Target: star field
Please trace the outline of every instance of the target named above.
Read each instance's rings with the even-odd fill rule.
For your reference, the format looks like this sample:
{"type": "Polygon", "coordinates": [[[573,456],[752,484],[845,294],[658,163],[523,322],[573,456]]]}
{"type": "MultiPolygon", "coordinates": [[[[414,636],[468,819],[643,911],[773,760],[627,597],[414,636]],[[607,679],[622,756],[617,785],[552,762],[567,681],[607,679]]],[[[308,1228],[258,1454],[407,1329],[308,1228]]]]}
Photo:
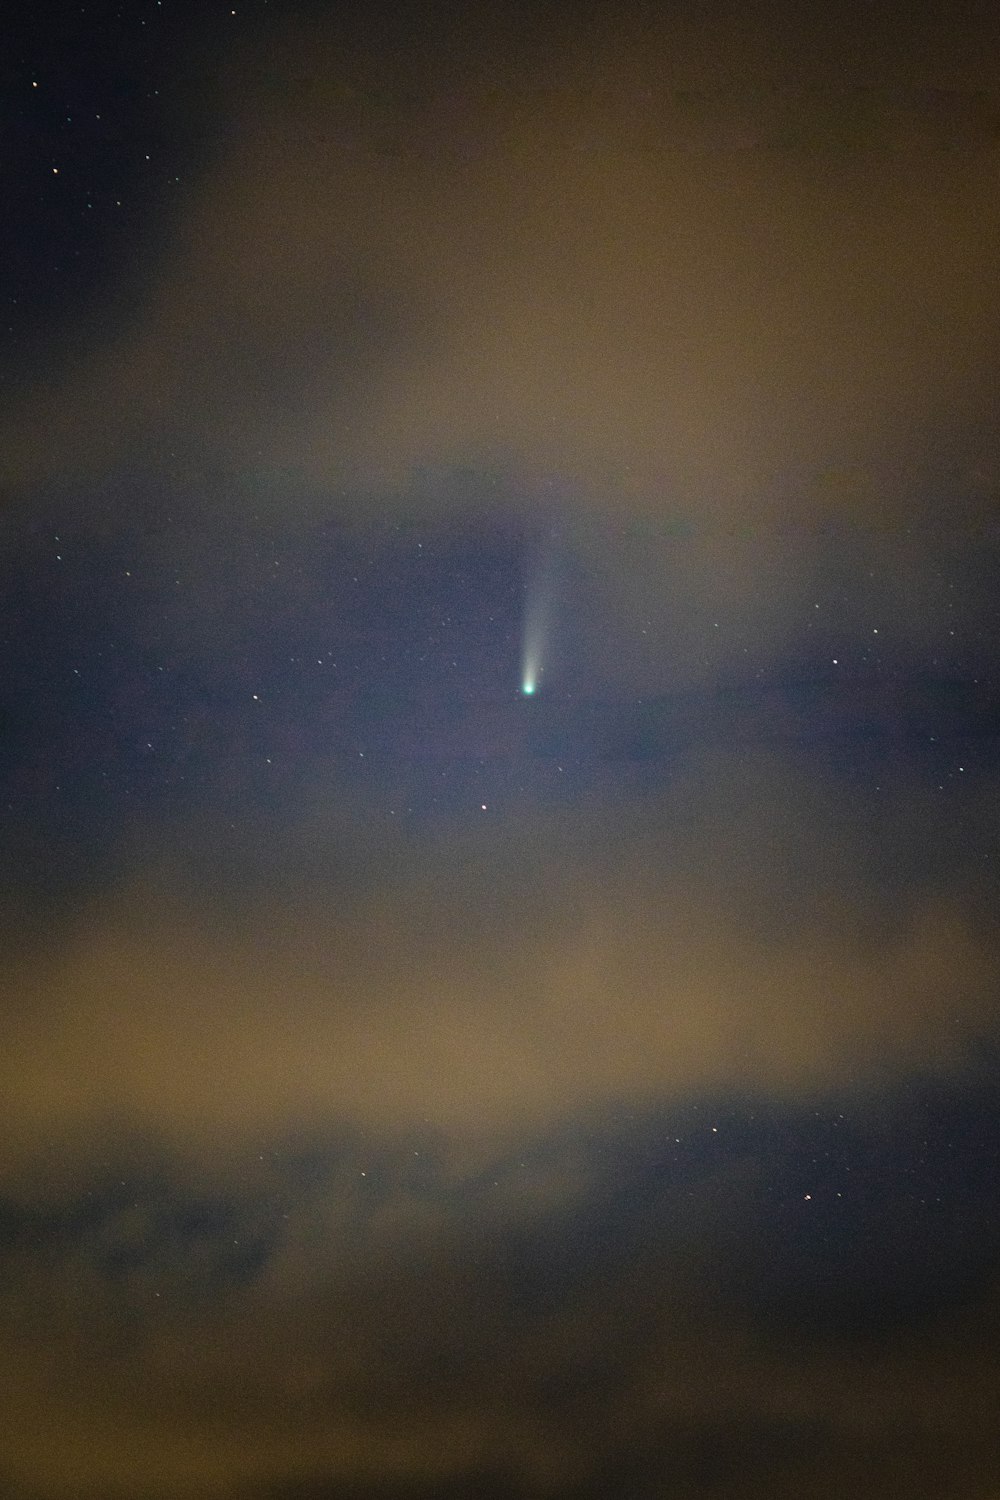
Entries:
{"type": "Polygon", "coordinates": [[[1000,686],[995,374],[998,350],[997,19],[989,8],[751,12],[560,6],[473,8],[143,1],[11,10],[5,47],[6,269],[0,336],[0,913],[4,934],[0,1239],[0,1491],[19,1500],[328,1500],[328,1496],[720,1500],[985,1500],[994,1481],[999,1248],[997,939],[1000,686]]]}

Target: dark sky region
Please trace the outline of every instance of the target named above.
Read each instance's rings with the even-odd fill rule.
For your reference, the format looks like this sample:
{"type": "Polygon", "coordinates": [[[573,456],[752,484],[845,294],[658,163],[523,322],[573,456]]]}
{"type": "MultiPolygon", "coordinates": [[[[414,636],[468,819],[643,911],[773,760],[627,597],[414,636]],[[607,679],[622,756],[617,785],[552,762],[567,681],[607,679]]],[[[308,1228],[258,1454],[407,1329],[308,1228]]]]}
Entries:
{"type": "Polygon", "coordinates": [[[0,1496],[12,1500],[999,1500],[1000,1352],[1000,567],[1000,13],[993,4],[340,6],[272,0],[11,3],[0,16],[3,202],[0,343],[0,922],[0,1496]]]}

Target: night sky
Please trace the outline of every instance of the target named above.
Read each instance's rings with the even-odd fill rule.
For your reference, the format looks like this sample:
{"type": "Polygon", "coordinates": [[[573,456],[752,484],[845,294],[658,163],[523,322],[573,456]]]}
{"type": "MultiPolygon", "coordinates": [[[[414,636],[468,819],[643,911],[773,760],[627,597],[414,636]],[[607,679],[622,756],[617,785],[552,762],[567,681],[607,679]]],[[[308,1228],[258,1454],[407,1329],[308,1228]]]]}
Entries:
{"type": "Polygon", "coordinates": [[[1000,1475],[1000,13],[993,4],[389,6],[265,0],[140,0],[67,6],[11,0],[0,21],[3,211],[0,235],[0,931],[0,1497],[22,1500],[998,1500],[1000,1475]]]}

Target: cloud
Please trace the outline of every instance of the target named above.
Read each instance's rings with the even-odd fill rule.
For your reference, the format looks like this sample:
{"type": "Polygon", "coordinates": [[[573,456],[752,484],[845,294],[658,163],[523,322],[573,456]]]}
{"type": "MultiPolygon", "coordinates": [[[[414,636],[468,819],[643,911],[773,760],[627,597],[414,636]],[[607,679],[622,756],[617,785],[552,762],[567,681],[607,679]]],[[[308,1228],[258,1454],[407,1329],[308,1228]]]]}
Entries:
{"type": "Polygon", "coordinates": [[[847,73],[786,75],[731,18],[713,36],[645,34],[633,16],[614,36],[598,28],[581,44],[554,27],[533,68],[467,36],[450,47],[363,51],[307,29],[278,29],[259,53],[237,56],[222,74],[210,152],[167,229],[136,272],[144,288],[131,318],[109,312],[104,331],[11,414],[4,442],[8,486],[144,462],[197,483],[199,474],[269,475],[273,503],[287,507],[305,487],[323,487],[337,508],[413,506],[413,474],[467,464],[520,474],[531,491],[547,475],[569,476],[585,506],[648,519],[806,525],[831,512],[868,525],[908,510],[941,444],[954,452],[955,490],[965,505],[993,462],[981,405],[996,336],[996,133],[968,59],[898,62],[880,92],[856,59],[847,73]]]}
{"type": "MultiPolygon", "coordinates": [[[[84,1172],[72,1193],[21,1220],[5,1206],[0,1337],[11,1379],[0,1398],[12,1495],[277,1496],[491,1493],[531,1496],[601,1495],[617,1480],[642,1493],[670,1481],[680,1494],[794,1495],[798,1492],[880,1494],[890,1472],[916,1496],[971,1494],[989,1467],[995,1279],[950,1306],[951,1280],[938,1264],[933,1311],[910,1310],[885,1333],[849,1333],[836,1325],[802,1342],[799,1302],[832,1259],[825,1239],[840,1212],[869,1236],[867,1293],[857,1267],[839,1265],[839,1295],[877,1297],[883,1229],[889,1225],[897,1292],[935,1252],[968,1243],[946,1214],[913,1222],[911,1243],[897,1232],[906,1201],[878,1183],[865,1219],[865,1182],[813,1232],[804,1229],[766,1135],[733,1154],[697,1153],[686,1167],[666,1144],[662,1119],[648,1129],[544,1141],[542,1157],[523,1147],[476,1178],[414,1167],[412,1153],[365,1135],[307,1157],[269,1149],[265,1166],[235,1156],[210,1191],[163,1158],[84,1172]],[[517,1181],[543,1164],[550,1191],[523,1197],[517,1181]]],[[[787,1147],[803,1126],[793,1113],[777,1120],[787,1147]]],[[[853,1127],[860,1161],[880,1128],[853,1127]]]]}
{"type": "Polygon", "coordinates": [[[219,828],[178,827],[172,860],[157,869],[149,849],[131,883],[96,897],[8,972],[1,1090],[6,1103],[0,1202],[0,1355],[12,1376],[0,1396],[6,1484],[14,1499],[314,1500],[322,1494],[598,1496],[614,1490],[746,1497],[882,1493],[891,1475],[917,1497],[966,1500],[990,1465],[997,1214],[988,1140],[996,1090],[969,1091],[969,1055],[996,1031],[993,919],[977,873],[997,803],[986,784],[978,812],[901,784],[878,800],[845,804],[843,785],[746,752],[711,755],[635,811],[614,803],[507,819],[499,829],[379,838],[346,820],[327,786],[276,850],[265,837],[218,852],[219,828]],[[914,1197],[913,1132],[923,1135],[920,1190],[933,1183],[936,1199],[914,1197]]]}
{"type": "MultiPolygon", "coordinates": [[[[782,762],[718,756],[637,813],[614,808],[507,817],[494,832],[362,844],[367,872],[341,881],[295,855],[296,833],[270,875],[266,840],[257,880],[244,864],[215,908],[210,877],[195,898],[190,864],[170,884],[146,869],[137,888],[90,905],[47,959],[8,975],[9,1018],[2,1079],[12,1125],[5,1150],[18,1156],[18,1131],[28,1144],[108,1119],[195,1142],[338,1119],[383,1132],[442,1128],[468,1149],[595,1108],[729,1087],[796,1095],[896,1077],[914,1068],[954,1069],[995,1025],[995,964],[978,910],[967,898],[979,853],[941,823],[937,870],[913,841],[917,805],[929,799],[911,790],[873,825],[843,823],[835,785],[809,784],[782,762]],[[898,881],[887,876],[886,857],[897,860],[898,881]]],[[[346,829],[302,808],[301,831],[309,849],[331,838],[329,869],[354,866],[346,829]]],[[[945,816],[926,806],[925,836],[945,816]]]]}

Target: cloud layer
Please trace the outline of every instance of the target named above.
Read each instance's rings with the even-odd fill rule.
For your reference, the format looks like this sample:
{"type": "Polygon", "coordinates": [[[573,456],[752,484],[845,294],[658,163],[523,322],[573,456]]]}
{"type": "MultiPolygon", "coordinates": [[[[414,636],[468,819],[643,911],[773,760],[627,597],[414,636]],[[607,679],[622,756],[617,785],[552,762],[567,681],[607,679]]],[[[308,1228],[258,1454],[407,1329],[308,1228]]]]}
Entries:
{"type": "Polygon", "coordinates": [[[648,28],[632,17],[610,29],[552,30],[533,52],[525,38],[434,31],[422,46],[392,36],[361,50],[351,38],[289,27],[227,63],[218,90],[209,163],[183,190],[168,231],[137,268],[141,290],[76,337],[62,336],[63,365],[11,415],[4,444],[9,485],[52,472],[97,474],[138,457],[188,478],[219,471],[290,477],[292,493],[306,485],[396,493],[426,468],[497,465],[536,485],[546,475],[570,476],[591,506],[658,519],[806,524],[831,513],[874,525],[907,509],[927,472],[944,463],[956,506],[995,490],[995,454],[983,403],[996,346],[998,110],[966,47],[932,46],[916,26],[907,54],[872,31],[869,54],[821,31],[780,59],[742,18],[723,18],[711,38],[676,18],[648,28]]]}
{"type": "Polygon", "coordinates": [[[954,1069],[995,1025],[995,965],[986,915],[971,901],[989,835],[976,801],[935,806],[932,792],[888,790],[845,819],[842,782],[802,777],[785,758],[707,754],[698,771],[634,806],[511,813],[485,831],[374,837],[303,804],[298,828],[232,850],[239,876],[198,878],[212,857],[194,829],[173,876],[142,872],[140,886],[91,903],[47,959],[12,975],[2,1084],[14,1125],[31,1142],[114,1117],[182,1139],[208,1140],[340,1118],[382,1132],[443,1128],[463,1141],[504,1139],[592,1108],[728,1088],[794,1095],[882,1082],[915,1069],[954,1069]],[[359,836],[368,873],[342,882],[334,874],[359,836]],[[303,856],[322,845],[328,856],[311,870],[303,856]]]}

